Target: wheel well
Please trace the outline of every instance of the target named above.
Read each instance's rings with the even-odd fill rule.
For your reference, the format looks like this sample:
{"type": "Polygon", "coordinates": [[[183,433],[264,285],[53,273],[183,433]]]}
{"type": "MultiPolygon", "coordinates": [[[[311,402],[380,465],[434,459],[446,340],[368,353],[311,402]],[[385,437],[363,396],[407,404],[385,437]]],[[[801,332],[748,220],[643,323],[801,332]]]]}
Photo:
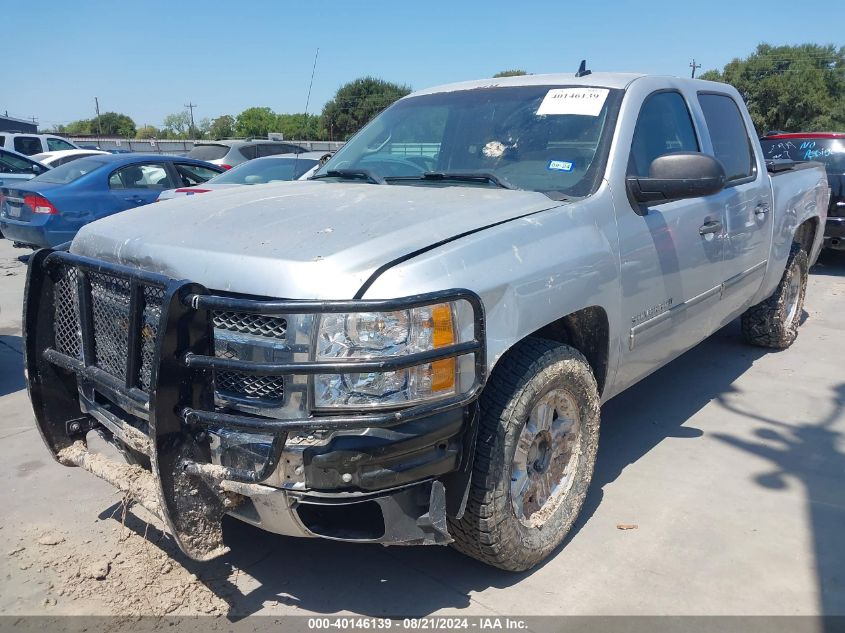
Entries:
{"type": "Polygon", "coordinates": [[[607,315],[603,308],[596,306],[591,306],[565,316],[535,331],[530,335],[548,339],[569,345],[575,348],[583,354],[589,363],[597,383],[599,393],[603,392],[607,375],[609,340],[609,325],[607,315]]]}
{"type": "Polygon", "coordinates": [[[809,256],[812,250],[812,247],[814,243],[819,222],[818,218],[814,217],[806,220],[796,229],[793,239],[793,241],[801,245],[802,248],[809,256]]]}

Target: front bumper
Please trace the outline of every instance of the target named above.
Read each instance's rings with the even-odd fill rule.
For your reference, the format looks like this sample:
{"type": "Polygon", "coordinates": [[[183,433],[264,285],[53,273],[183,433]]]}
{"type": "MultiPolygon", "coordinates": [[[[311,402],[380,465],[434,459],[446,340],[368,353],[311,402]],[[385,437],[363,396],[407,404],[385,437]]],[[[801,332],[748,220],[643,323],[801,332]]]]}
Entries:
{"type": "Polygon", "coordinates": [[[219,523],[226,512],[276,532],[388,543],[449,542],[445,519],[462,513],[471,470],[477,419],[476,401],[485,380],[483,310],[478,296],[466,290],[453,290],[392,300],[330,301],[268,301],[215,296],[200,285],[61,252],[41,250],[31,258],[27,280],[24,332],[28,387],[42,438],[60,463],[82,467],[106,479],[160,516],[183,551],[192,558],[205,561],[225,551],[219,523]],[[215,310],[260,315],[396,310],[457,298],[470,303],[475,318],[473,339],[434,350],[395,358],[339,362],[299,361],[269,363],[215,357],[212,314],[215,310]],[[394,411],[277,419],[234,412],[215,401],[214,372],[224,371],[253,376],[276,376],[393,371],[437,360],[472,354],[476,373],[471,388],[462,394],[394,411]],[[214,463],[211,435],[222,430],[273,438],[268,458],[261,469],[238,468],[214,463]],[[95,429],[146,469],[106,463],[85,449],[85,435],[95,429]],[[103,288],[121,288],[123,318],[103,317],[103,288]],[[354,525],[352,505],[371,518],[364,527],[354,525]],[[293,447],[302,462],[291,465],[284,457],[293,447]],[[283,473],[301,475],[287,487],[283,473]]]}

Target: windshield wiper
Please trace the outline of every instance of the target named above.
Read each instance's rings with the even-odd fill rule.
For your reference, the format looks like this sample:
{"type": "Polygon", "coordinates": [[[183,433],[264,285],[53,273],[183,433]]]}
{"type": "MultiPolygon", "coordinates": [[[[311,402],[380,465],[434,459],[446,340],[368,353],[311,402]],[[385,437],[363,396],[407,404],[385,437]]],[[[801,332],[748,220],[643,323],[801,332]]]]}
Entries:
{"type": "Polygon", "coordinates": [[[348,180],[363,179],[374,184],[386,184],[384,178],[367,169],[359,168],[352,168],[348,169],[338,169],[330,170],[322,174],[315,175],[310,179],[316,179],[330,177],[335,177],[348,180]]]}
{"type": "Polygon", "coordinates": [[[476,181],[487,181],[499,187],[512,190],[517,189],[514,185],[505,179],[488,172],[426,172],[421,177],[426,180],[451,181],[465,181],[469,182],[476,181]]]}

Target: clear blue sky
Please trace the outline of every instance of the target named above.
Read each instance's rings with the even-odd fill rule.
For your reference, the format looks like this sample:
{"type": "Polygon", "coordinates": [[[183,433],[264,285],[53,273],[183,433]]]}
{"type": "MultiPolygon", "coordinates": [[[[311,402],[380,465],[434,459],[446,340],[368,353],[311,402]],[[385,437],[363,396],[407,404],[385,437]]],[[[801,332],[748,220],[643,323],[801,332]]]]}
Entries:
{"type": "Polygon", "coordinates": [[[342,83],[368,74],[419,88],[454,81],[484,77],[504,69],[521,68],[534,73],[576,71],[579,59],[586,58],[591,69],[688,75],[692,57],[709,70],[750,53],[757,44],[845,43],[845,0],[749,0],[596,1],[566,2],[514,0],[461,1],[269,1],[117,0],[90,2],[0,0],[4,36],[0,110],[19,117],[37,117],[42,127],[93,116],[95,95],[102,110],[128,113],[139,124],[160,125],[165,115],[182,110],[189,100],[197,104],[195,119],[237,113],[249,106],[268,106],[278,112],[303,112],[316,48],[320,49],[309,111],[317,113],[342,83]]]}

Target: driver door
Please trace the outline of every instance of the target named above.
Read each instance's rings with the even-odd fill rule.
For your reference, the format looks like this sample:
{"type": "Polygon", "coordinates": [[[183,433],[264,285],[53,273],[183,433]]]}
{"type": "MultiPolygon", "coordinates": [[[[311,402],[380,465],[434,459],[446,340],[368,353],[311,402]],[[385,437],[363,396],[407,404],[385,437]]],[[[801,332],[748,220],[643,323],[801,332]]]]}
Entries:
{"type": "MultiPolygon", "coordinates": [[[[691,347],[710,334],[713,323],[712,309],[719,300],[725,223],[722,204],[701,197],[661,203],[639,204],[629,198],[628,204],[620,203],[619,223],[622,293],[621,301],[623,322],[627,333],[618,378],[626,386],[645,376],[691,347]]],[[[660,155],[682,151],[700,151],[700,145],[689,109],[681,92],[660,90],[646,97],[639,114],[629,157],[628,175],[646,177],[652,161],[660,155]]]]}

